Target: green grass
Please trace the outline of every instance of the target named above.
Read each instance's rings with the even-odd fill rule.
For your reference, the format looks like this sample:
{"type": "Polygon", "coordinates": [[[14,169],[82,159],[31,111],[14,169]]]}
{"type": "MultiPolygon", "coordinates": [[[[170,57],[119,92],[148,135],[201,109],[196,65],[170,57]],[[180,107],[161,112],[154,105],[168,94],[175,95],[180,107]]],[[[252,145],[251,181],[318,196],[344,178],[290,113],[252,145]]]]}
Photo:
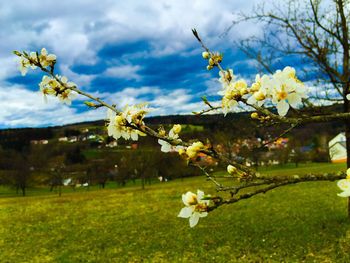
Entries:
{"type": "MultiPolygon", "coordinates": [[[[181,194],[187,191],[194,191],[198,188],[215,195],[212,185],[200,177],[152,185],[143,191],[138,187],[85,191],[74,193],[65,193],[61,198],[53,195],[45,196],[15,197],[0,199],[0,262],[180,262],[313,262],[350,262],[350,222],[346,216],[346,200],[337,196],[338,190],[335,182],[315,182],[283,187],[238,203],[217,209],[201,220],[195,228],[189,228],[188,221],[177,217],[178,212],[182,207],[181,194]]],[[[316,165],[302,166],[297,170],[272,168],[268,173],[290,173],[307,172],[312,168],[320,171],[344,169],[342,165],[316,165]]]]}

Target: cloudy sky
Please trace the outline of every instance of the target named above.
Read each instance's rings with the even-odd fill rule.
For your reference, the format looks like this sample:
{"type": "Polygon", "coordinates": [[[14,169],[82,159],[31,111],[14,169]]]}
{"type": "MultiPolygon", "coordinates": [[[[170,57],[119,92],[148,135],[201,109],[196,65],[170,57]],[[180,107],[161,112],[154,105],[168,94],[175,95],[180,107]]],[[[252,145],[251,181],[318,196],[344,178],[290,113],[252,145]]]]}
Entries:
{"type": "Polygon", "coordinates": [[[222,36],[234,18],[234,13],[240,11],[249,12],[258,0],[240,0],[222,1],[198,0],[158,1],[82,0],[62,0],[58,1],[40,0],[22,1],[18,0],[0,2],[0,35],[2,40],[0,44],[0,98],[2,103],[0,113],[0,128],[33,127],[64,124],[105,118],[105,110],[88,110],[82,103],[84,99],[79,98],[69,107],[58,102],[54,97],[45,102],[37,87],[43,74],[31,70],[24,78],[19,74],[17,58],[10,52],[14,50],[34,51],[46,47],[49,52],[57,55],[57,73],[64,75],[79,85],[82,89],[118,106],[146,101],[155,109],[152,115],[179,114],[188,113],[203,108],[200,97],[207,94],[213,100],[217,100],[216,93],[220,88],[216,80],[217,71],[209,72],[205,70],[206,62],[201,57],[202,50],[191,33],[191,28],[196,28],[209,47],[224,52],[225,66],[234,68],[236,74],[247,77],[255,73],[254,61],[247,59],[233,44],[234,40],[261,34],[261,30],[257,24],[246,24],[235,27],[226,36],[222,36]]]}

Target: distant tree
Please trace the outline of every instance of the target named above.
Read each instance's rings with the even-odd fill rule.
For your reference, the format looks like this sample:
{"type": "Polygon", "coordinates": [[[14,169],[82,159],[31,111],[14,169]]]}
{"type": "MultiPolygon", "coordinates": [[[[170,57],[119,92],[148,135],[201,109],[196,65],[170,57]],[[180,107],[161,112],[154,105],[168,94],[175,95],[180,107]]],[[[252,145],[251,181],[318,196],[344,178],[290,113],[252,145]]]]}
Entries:
{"type": "Polygon", "coordinates": [[[78,163],[82,163],[86,161],[86,159],[81,150],[80,146],[78,145],[79,146],[74,146],[71,148],[66,149],[65,158],[64,162],[65,162],[66,165],[76,164],[78,163]]]}
{"type": "Polygon", "coordinates": [[[75,129],[70,129],[68,128],[64,130],[64,136],[69,137],[73,136],[77,136],[81,135],[81,132],[79,130],[75,129]]]}
{"type": "Polygon", "coordinates": [[[32,147],[21,150],[23,151],[8,150],[2,151],[2,154],[0,164],[0,170],[4,170],[2,177],[2,181],[6,184],[15,188],[17,193],[20,191],[24,197],[26,194],[26,190],[29,186],[42,181],[41,175],[42,175],[41,171],[43,170],[46,164],[47,156],[42,153],[44,146],[32,146],[32,147]]]}

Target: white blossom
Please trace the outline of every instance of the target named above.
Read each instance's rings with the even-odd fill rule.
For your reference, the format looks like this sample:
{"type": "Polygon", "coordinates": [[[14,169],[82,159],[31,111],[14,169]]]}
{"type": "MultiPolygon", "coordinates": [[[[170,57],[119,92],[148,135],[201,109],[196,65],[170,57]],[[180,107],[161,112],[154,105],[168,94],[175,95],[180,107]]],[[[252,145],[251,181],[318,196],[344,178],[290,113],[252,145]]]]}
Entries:
{"type": "Polygon", "coordinates": [[[114,137],[116,140],[122,137],[127,140],[130,139],[136,141],[139,135],[143,135],[145,134],[136,129],[135,129],[129,125],[144,125],[143,119],[146,113],[147,113],[152,109],[148,108],[146,104],[139,104],[132,106],[125,106],[122,112],[117,114],[114,110],[108,109],[107,113],[107,117],[109,122],[107,129],[108,131],[108,135],[114,137]]]}
{"type": "Polygon", "coordinates": [[[208,214],[208,208],[210,201],[208,200],[202,200],[205,196],[204,192],[199,190],[197,190],[197,194],[195,194],[191,192],[187,192],[187,193],[182,195],[182,200],[185,206],[185,207],[181,209],[180,214],[179,212],[178,217],[185,218],[189,218],[190,227],[192,227],[196,226],[198,222],[200,217],[206,217],[208,214]]]}
{"type": "Polygon", "coordinates": [[[218,93],[218,94],[223,96],[222,101],[222,108],[225,115],[238,105],[238,101],[243,95],[247,93],[247,84],[244,79],[240,79],[240,80],[233,82],[228,83],[227,86],[225,83],[223,86],[224,89],[218,93]]]}
{"type": "MultiPolygon", "coordinates": [[[[166,153],[168,152],[172,152],[176,151],[177,153],[180,149],[184,149],[184,147],[180,145],[175,146],[173,145],[172,145],[166,141],[161,139],[158,139],[158,142],[161,146],[161,151],[166,153]]],[[[179,134],[181,131],[181,125],[177,124],[175,124],[169,132],[169,133],[168,137],[171,139],[180,141],[181,143],[181,139],[179,139],[179,134]]]]}
{"type": "Polygon", "coordinates": [[[276,106],[279,115],[284,116],[286,115],[290,107],[296,108],[302,102],[302,98],[306,98],[306,89],[303,83],[300,82],[296,77],[295,73],[295,69],[290,67],[285,67],[282,71],[278,70],[273,76],[271,83],[272,87],[271,93],[272,97],[272,101],[276,106]]]}
{"type": "Polygon", "coordinates": [[[350,197],[350,179],[343,179],[338,181],[337,186],[344,192],[342,192],[338,194],[337,195],[341,197],[350,197]]]}
{"type": "Polygon", "coordinates": [[[39,56],[39,60],[42,67],[52,66],[56,60],[56,55],[52,54],[48,54],[47,50],[44,48],[42,48],[39,56]]]}
{"type": "Polygon", "coordinates": [[[188,146],[186,150],[186,154],[190,160],[191,159],[192,159],[196,157],[199,152],[200,151],[205,148],[204,147],[204,146],[202,142],[198,141],[193,143],[191,144],[193,145],[188,146]]]}
{"type": "Polygon", "coordinates": [[[339,193],[338,196],[343,197],[350,197],[350,167],[346,172],[346,179],[339,180],[337,184],[337,186],[344,192],[339,193]]]}
{"type": "Polygon", "coordinates": [[[269,90],[271,86],[271,80],[269,76],[264,74],[261,78],[259,74],[257,74],[255,80],[250,89],[251,96],[248,98],[247,103],[251,105],[257,104],[258,106],[262,106],[265,102],[266,98],[268,98],[269,90]]]}
{"type": "Polygon", "coordinates": [[[70,105],[72,100],[77,94],[69,88],[75,87],[77,85],[76,84],[72,82],[68,82],[68,79],[64,76],[62,76],[56,75],[56,79],[52,77],[44,75],[46,76],[43,76],[42,80],[39,84],[40,91],[42,92],[46,99],[47,94],[48,95],[52,95],[58,97],[61,102],[70,105]]]}
{"type": "Polygon", "coordinates": [[[28,59],[22,56],[23,57],[20,57],[19,69],[23,77],[24,76],[25,76],[28,70],[28,68],[30,65],[30,63],[28,59]]]}

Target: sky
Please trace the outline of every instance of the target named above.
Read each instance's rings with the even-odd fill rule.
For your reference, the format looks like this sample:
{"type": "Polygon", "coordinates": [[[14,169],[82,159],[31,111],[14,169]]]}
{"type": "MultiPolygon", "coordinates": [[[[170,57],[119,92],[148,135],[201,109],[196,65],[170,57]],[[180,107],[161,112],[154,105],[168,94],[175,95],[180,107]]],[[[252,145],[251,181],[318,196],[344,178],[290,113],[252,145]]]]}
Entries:
{"type": "Polygon", "coordinates": [[[262,34],[259,24],[249,23],[241,24],[231,29],[227,34],[223,34],[230,27],[237,12],[249,12],[259,0],[236,0],[226,1],[196,0],[160,1],[80,0],[62,0],[58,1],[48,0],[13,0],[0,2],[0,35],[2,40],[0,44],[0,99],[2,103],[0,114],[0,128],[41,127],[94,120],[106,118],[106,109],[89,110],[83,103],[84,98],[78,96],[70,107],[61,103],[53,97],[45,101],[39,90],[38,84],[43,75],[39,70],[31,71],[23,78],[18,69],[18,58],[11,54],[13,50],[37,51],[44,47],[51,53],[57,54],[56,72],[67,77],[78,85],[81,89],[121,108],[125,105],[146,102],[154,109],[151,115],[186,114],[206,108],[199,97],[206,95],[213,100],[218,100],[217,93],[220,89],[217,70],[206,71],[206,61],[201,57],[202,49],[190,30],[195,27],[204,41],[212,50],[223,52],[225,67],[231,67],[238,76],[250,77],[256,74],[256,63],[244,55],[233,42],[253,35],[258,36],[262,34]]]}

